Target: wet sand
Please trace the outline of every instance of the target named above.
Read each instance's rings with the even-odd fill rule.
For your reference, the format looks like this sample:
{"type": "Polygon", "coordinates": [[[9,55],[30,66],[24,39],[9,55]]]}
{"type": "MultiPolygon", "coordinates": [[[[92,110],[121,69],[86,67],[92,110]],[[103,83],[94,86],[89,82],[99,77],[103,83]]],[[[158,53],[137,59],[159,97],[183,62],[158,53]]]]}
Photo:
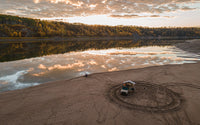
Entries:
{"type": "Polygon", "coordinates": [[[186,42],[176,44],[175,46],[183,50],[194,53],[200,54],[200,39],[195,39],[193,40],[186,40],[186,42]]]}
{"type": "Polygon", "coordinates": [[[76,125],[94,125],[98,124],[111,125],[159,125],[196,125],[200,124],[200,76],[200,62],[193,64],[173,65],[157,66],[123,71],[100,73],[90,75],[87,77],[80,77],[69,80],[59,81],[47,83],[41,85],[20,90],[4,92],[0,94],[0,124],[3,125],[76,125]],[[135,93],[132,94],[126,97],[122,97],[119,93],[120,85],[124,80],[132,80],[137,82],[135,93]]]}

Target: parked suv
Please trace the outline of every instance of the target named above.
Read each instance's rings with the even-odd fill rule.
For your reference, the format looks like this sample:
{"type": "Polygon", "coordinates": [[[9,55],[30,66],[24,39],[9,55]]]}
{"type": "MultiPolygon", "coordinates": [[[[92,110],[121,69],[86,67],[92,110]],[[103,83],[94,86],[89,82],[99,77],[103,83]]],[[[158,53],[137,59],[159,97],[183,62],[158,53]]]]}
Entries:
{"type": "Polygon", "coordinates": [[[134,92],[135,88],[134,87],[136,83],[130,80],[126,81],[125,80],[122,84],[122,87],[120,93],[121,91],[121,95],[126,95],[126,97],[129,93],[134,92]]]}

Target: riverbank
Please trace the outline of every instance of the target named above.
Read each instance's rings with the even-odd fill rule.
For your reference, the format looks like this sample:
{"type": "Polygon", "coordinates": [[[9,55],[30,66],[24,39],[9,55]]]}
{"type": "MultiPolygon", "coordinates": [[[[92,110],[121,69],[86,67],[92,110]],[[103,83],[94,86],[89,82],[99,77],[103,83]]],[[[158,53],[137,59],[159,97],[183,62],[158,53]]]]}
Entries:
{"type": "MultiPolygon", "coordinates": [[[[94,124],[106,124],[113,125],[130,124],[145,125],[174,124],[185,124],[183,125],[199,124],[200,106],[199,108],[200,100],[200,79],[199,75],[200,69],[200,62],[195,64],[172,65],[158,66],[131,70],[93,74],[86,77],[80,77],[69,80],[66,80],[48,83],[25,89],[5,92],[0,94],[0,120],[2,125],[27,124],[31,125],[52,124],[56,125],[65,124],[79,124],[83,125],[94,124]],[[160,89],[169,89],[178,95],[180,103],[179,102],[178,107],[164,112],[152,112],[146,109],[142,110],[133,107],[133,109],[128,108],[109,98],[108,94],[113,87],[120,84],[125,80],[142,81],[148,83],[148,91],[152,92],[156,84],[164,88],[160,89]]],[[[149,95],[144,97],[142,103],[138,99],[137,104],[145,104],[145,106],[149,106],[151,100],[149,95]]]]}
{"type": "Polygon", "coordinates": [[[175,44],[175,46],[185,51],[187,51],[193,53],[200,54],[200,39],[196,39],[192,40],[188,40],[182,43],[175,44]]]}
{"type": "Polygon", "coordinates": [[[106,37],[0,37],[0,41],[1,43],[4,42],[28,42],[51,41],[56,41],[54,42],[63,41],[90,41],[107,40],[137,40],[135,41],[140,40],[155,40],[153,39],[158,40],[181,40],[196,39],[200,39],[200,37],[140,37],[126,36],[122,37],[124,36],[119,37],[121,36],[110,36],[106,37]]]}

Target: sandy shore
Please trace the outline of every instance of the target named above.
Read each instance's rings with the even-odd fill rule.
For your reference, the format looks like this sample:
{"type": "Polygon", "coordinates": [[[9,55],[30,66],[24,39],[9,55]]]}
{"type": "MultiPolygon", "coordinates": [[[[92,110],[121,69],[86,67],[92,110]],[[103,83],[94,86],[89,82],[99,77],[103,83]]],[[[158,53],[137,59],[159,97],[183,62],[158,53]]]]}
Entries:
{"type": "Polygon", "coordinates": [[[194,53],[200,54],[200,39],[195,39],[193,40],[186,40],[186,42],[176,44],[175,46],[183,50],[194,53]]]}
{"type": "MultiPolygon", "coordinates": [[[[0,94],[0,120],[2,125],[50,125],[48,124],[57,125],[86,125],[90,124],[95,125],[95,124],[120,125],[126,124],[149,125],[195,125],[200,124],[199,114],[200,116],[200,79],[199,75],[200,71],[200,63],[194,64],[172,65],[150,67],[146,68],[116,72],[93,74],[87,77],[81,77],[69,80],[49,83],[21,90],[5,92],[0,94]],[[123,81],[128,79],[136,81],[145,81],[143,82],[138,82],[138,86],[146,83],[146,91],[144,86],[143,92],[148,94],[140,98],[137,97],[137,100],[131,100],[132,98],[123,97],[124,101],[130,103],[128,106],[119,101],[113,99],[112,90],[123,81]],[[154,98],[151,98],[150,93],[154,93],[155,97],[164,101],[157,104],[153,104],[154,98]],[[173,94],[178,97],[172,97],[173,94]],[[174,100],[175,104],[171,104],[174,100]],[[176,107],[169,107],[173,105],[176,107]],[[163,107],[159,105],[165,105],[163,107]],[[162,108],[156,108],[160,106],[162,108]]],[[[138,94],[141,90],[141,85],[139,89],[135,89],[138,94]]]]}
{"type": "MultiPolygon", "coordinates": [[[[200,125],[200,62],[193,64],[173,65],[157,66],[123,71],[92,74],[87,77],[80,77],[69,80],[46,83],[41,85],[20,90],[4,92],[0,94],[0,124],[3,125],[94,125],[98,124],[111,125],[159,125],[200,125]],[[128,96],[124,97],[119,94],[120,84],[126,80],[132,80],[137,82],[135,93],[128,96]]],[[[180,46],[185,47],[182,43],[180,46]]],[[[198,49],[194,52],[198,53],[198,49]]],[[[186,46],[189,43],[185,43],[186,46]]]]}

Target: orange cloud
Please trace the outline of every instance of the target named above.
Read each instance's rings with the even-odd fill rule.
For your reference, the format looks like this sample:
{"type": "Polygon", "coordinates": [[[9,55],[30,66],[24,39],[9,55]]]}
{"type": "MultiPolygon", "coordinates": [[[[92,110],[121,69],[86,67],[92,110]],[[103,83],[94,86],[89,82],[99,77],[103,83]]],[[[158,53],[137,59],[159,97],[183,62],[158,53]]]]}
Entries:
{"type": "Polygon", "coordinates": [[[107,15],[111,17],[120,18],[127,18],[150,17],[163,17],[159,15],[160,13],[169,12],[180,10],[188,11],[194,9],[195,9],[195,7],[193,8],[188,5],[188,3],[192,3],[200,1],[198,0],[25,0],[27,1],[22,0],[18,0],[17,3],[13,1],[6,2],[6,0],[0,0],[1,1],[1,5],[0,5],[2,13],[9,14],[24,16],[30,16],[40,18],[40,17],[44,18],[55,17],[69,17],[80,16],[103,15],[107,15]],[[144,16],[142,15],[141,17],[141,13],[148,13],[149,15],[144,16]],[[12,10],[12,13],[11,11],[7,10],[12,10]]]}

